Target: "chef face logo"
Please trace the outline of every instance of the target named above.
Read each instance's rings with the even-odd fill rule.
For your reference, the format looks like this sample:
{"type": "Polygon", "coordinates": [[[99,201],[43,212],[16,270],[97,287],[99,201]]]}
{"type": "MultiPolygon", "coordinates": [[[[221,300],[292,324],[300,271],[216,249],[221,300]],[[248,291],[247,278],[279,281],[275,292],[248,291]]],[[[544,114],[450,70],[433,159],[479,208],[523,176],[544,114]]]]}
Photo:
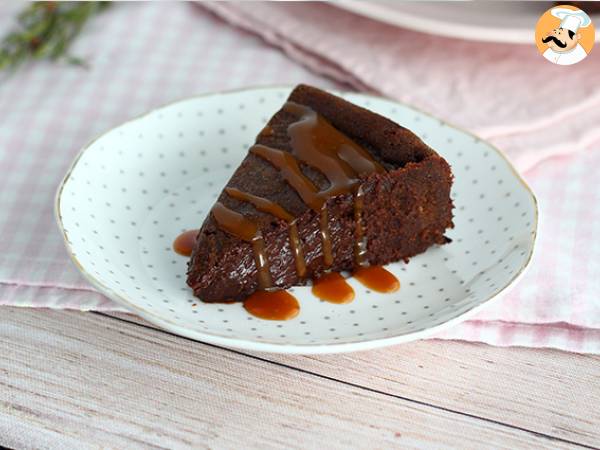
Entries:
{"type": "Polygon", "coordinates": [[[542,38],[542,42],[555,52],[562,53],[568,52],[574,48],[575,48],[578,42],[581,38],[581,34],[576,34],[571,30],[566,30],[562,28],[556,28],[548,33],[546,37],[542,38]]]}
{"type": "Polygon", "coordinates": [[[547,10],[539,20],[536,29],[536,44],[541,54],[550,62],[560,65],[569,65],[577,63],[586,58],[593,46],[595,37],[595,30],[590,18],[585,12],[576,7],[568,5],[561,5],[547,10]]]}

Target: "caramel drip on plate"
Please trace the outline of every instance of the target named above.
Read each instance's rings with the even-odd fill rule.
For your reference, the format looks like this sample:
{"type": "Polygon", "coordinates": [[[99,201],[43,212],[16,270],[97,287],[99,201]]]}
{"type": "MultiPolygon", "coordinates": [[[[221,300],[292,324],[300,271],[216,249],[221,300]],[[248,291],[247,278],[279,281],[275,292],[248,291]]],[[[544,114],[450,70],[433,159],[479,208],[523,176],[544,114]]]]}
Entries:
{"type": "Polygon", "coordinates": [[[232,210],[226,207],[218,201],[213,207],[211,212],[218,226],[224,230],[244,241],[251,242],[254,254],[255,263],[257,268],[258,278],[258,284],[260,289],[267,289],[272,287],[272,283],[268,261],[264,246],[264,241],[256,223],[248,219],[243,215],[232,210]]]}
{"type": "Polygon", "coordinates": [[[191,256],[199,231],[197,228],[193,230],[189,230],[182,233],[174,240],[173,245],[173,250],[177,253],[183,256],[191,256]]]}
{"type": "Polygon", "coordinates": [[[251,314],[262,319],[269,320],[289,320],[297,316],[300,309],[299,304],[296,298],[283,289],[279,291],[257,291],[248,297],[244,302],[244,308],[251,314]]]}
{"type": "Polygon", "coordinates": [[[400,282],[394,275],[381,266],[370,266],[368,267],[360,267],[353,273],[354,277],[366,287],[377,292],[386,293],[396,292],[400,287],[400,282]]]}
{"type": "Polygon", "coordinates": [[[312,291],[314,295],[322,300],[332,303],[341,304],[349,303],[354,299],[355,295],[353,288],[349,285],[341,274],[337,272],[329,272],[313,282],[312,291]]]}
{"type": "Polygon", "coordinates": [[[295,218],[278,204],[267,199],[244,192],[237,189],[228,187],[224,190],[229,196],[238,200],[250,203],[258,210],[272,215],[289,223],[289,233],[290,245],[294,256],[297,273],[301,279],[306,275],[306,266],[302,250],[301,243],[298,232],[295,218]]]}

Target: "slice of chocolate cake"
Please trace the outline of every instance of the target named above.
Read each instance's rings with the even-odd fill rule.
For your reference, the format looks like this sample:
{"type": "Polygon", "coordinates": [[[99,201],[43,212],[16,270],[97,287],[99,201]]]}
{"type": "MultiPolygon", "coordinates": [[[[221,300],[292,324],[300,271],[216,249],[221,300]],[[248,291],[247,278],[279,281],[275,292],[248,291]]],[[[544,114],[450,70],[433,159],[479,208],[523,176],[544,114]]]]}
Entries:
{"type": "Polygon", "coordinates": [[[452,227],[451,170],[447,162],[409,130],[381,116],[314,87],[299,85],[292,92],[288,100],[259,134],[244,160],[229,181],[201,228],[190,260],[187,281],[196,296],[207,302],[241,301],[256,291],[301,285],[329,271],[352,271],[366,265],[378,265],[409,258],[424,251],[432,244],[445,244],[444,230],[452,227]]]}

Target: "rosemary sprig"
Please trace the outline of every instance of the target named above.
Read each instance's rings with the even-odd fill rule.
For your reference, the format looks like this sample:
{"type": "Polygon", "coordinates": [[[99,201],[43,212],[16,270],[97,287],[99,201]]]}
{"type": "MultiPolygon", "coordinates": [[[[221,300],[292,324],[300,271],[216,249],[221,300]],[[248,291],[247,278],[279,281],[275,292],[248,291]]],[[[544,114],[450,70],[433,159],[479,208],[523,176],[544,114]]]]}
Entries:
{"type": "Polygon", "coordinates": [[[49,1],[45,2],[35,2],[26,7],[17,17],[19,29],[5,36],[0,45],[0,70],[7,69],[15,69],[26,61],[31,60],[49,59],[54,61],[62,59],[72,64],[85,66],[85,61],[69,54],[69,47],[90,17],[107,8],[111,3],[94,1],[86,2],[62,2],[49,1]]]}

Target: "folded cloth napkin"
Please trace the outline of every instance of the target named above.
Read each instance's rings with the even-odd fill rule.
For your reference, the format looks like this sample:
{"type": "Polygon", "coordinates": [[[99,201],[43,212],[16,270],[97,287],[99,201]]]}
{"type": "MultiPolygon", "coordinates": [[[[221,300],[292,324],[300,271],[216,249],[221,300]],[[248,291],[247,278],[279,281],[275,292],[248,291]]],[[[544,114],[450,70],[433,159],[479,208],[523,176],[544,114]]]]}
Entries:
{"type": "Polygon", "coordinates": [[[600,188],[597,182],[597,168],[600,163],[600,141],[579,155],[570,157],[556,157],[543,162],[526,173],[525,177],[537,196],[540,206],[540,224],[536,251],[528,271],[512,290],[477,314],[473,322],[452,329],[441,336],[480,341],[496,344],[500,342],[512,342],[518,345],[555,347],[582,352],[600,353],[600,244],[596,238],[600,232],[600,188]]]}
{"type": "MultiPolygon", "coordinates": [[[[54,197],[57,187],[79,149],[100,133],[162,104],[201,93],[261,85],[311,83],[327,88],[340,86],[303,68],[257,38],[232,28],[210,14],[189,3],[142,3],[119,3],[92,20],[72,47],[72,53],[85,58],[89,64],[89,70],[67,65],[38,62],[4,78],[0,86],[0,304],[63,307],[82,309],[120,309],[98,293],[80,276],[68,257],[53,217],[54,197]],[[136,17],[136,27],[131,26],[131,17],[136,17]]],[[[10,29],[12,20],[22,3],[0,3],[0,30],[10,29]]]]}
{"type": "Polygon", "coordinates": [[[600,83],[600,52],[593,53],[581,63],[566,67],[551,64],[538,54],[535,45],[481,43],[435,36],[399,28],[361,17],[325,3],[306,4],[290,2],[208,2],[201,5],[239,27],[260,36],[269,43],[283,49],[289,56],[313,70],[359,89],[367,89],[410,104],[444,118],[458,126],[469,129],[498,146],[523,170],[549,156],[581,151],[600,138],[600,83]]]}
{"type": "MultiPolygon", "coordinates": [[[[73,52],[89,59],[90,70],[38,63],[0,82],[0,304],[78,309],[115,310],[123,309],[95,291],[70,264],[52,216],[54,191],[73,157],[89,139],[127,119],[160,104],[197,93],[251,85],[308,82],[325,88],[340,87],[344,84],[366,88],[352,74],[340,79],[341,65],[313,53],[313,61],[329,68],[328,76],[340,81],[335,82],[309,71],[252,35],[228,26],[196,6],[188,4],[137,3],[117,5],[93,21],[73,47],[73,52]],[[131,17],[135,15],[137,25],[131,28],[131,17]]],[[[548,346],[573,351],[600,353],[600,308],[597,301],[600,291],[600,244],[593,239],[600,231],[599,209],[600,189],[593,179],[600,160],[600,142],[581,141],[587,150],[571,158],[550,158],[526,173],[526,178],[538,196],[543,211],[537,254],[529,271],[513,291],[502,297],[472,320],[456,326],[439,337],[487,342],[496,345],[548,346]]],[[[536,144],[536,135],[553,132],[551,120],[530,126],[524,115],[513,133],[503,134],[505,140],[515,136],[515,143],[529,143],[542,153],[548,147],[536,144]]],[[[474,107],[471,102],[457,108],[453,101],[445,107],[438,103],[434,113],[464,125],[479,117],[466,110],[474,107]]],[[[443,72],[413,79],[420,84],[410,94],[413,103],[422,105],[417,96],[427,92],[424,83],[432,83],[429,97],[434,98],[448,73],[443,72]]],[[[14,11],[0,6],[0,29],[6,29],[14,11]]],[[[352,18],[353,33],[363,26],[372,27],[371,20],[352,18]]],[[[571,152],[569,145],[559,148],[545,156],[571,152]]],[[[485,132],[486,121],[482,117],[475,128],[485,132]]],[[[457,89],[469,80],[457,81],[451,76],[449,83],[457,83],[457,89]]],[[[522,108],[535,108],[523,99],[522,108]]],[[[320,8],[324,5],[310,5],[305,9],[320,8]]],[[[575,107],[566,102],[567,111],[575,107]]],[[[468,71],[465,76],[479,77],[468,71]]],[[[496,117],[510,117],[503,113],[496,117]]]]}

